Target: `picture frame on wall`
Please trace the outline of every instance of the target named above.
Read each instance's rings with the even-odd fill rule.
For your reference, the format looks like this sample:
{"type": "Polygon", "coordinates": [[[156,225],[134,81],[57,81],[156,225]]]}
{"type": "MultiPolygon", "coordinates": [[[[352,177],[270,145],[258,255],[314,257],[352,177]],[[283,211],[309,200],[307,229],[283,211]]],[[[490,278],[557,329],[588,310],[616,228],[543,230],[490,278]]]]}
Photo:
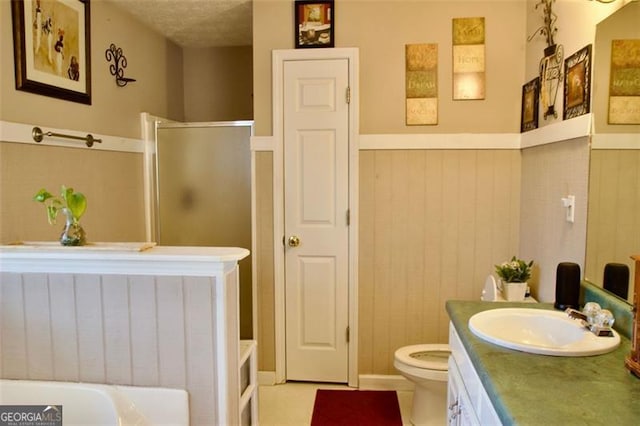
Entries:
{"type": "Polygon", "coordinates": [[[294,3],[294,12],[295,22],[294,26],[295,42],[295,48],[325,48],[334,47],[335,43],[334,28],[334,1],[324,1],[296,0],[294,3]]]}
{"type": "Polygon", "coordinates": [[[45,96],[91,105],[90,17],[90,6],[88,0],[11,0],[13,35],[16,89],[45,96]]]}
{"type": "Polygon", "coordinates": [[[540,91],[540,78],[536,76],[536,78],[523,85],[522,92],[521,124],[521,132],[523,133],[538,128],[539,103],[540,91]]]}
{"type": "Polygon", "coordinates": [[[591,61],[591,43],[565,59],[564,68],[564,98],[563,119],[569,119],[586,114],[590,112],[591,61]]]}
{"type": "Polygon", "coordinates": [[[608,114],[607,124],[614,125],[640,124],[640,83],[640,55],[636,54],[632,54],[632,52],[640,52],[640,38],[636,39],[613,39],[611,43],[610,70],[608,114]]]}

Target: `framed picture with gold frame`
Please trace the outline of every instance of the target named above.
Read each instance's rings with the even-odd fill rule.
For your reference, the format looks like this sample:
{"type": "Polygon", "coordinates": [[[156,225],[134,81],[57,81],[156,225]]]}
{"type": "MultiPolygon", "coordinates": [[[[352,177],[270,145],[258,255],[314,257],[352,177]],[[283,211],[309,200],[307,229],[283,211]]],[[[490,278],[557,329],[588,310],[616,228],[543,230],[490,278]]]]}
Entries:
{"type": "Polygon", "coordinates": [[[296,48],[315,48],[334,47],[335,42],[334,37],[334,1],[295,0],[294,7],[295,26],[294,31],[296,48]]]}
{"type": "Polygon", "coordinates": [[[564,98],[563,119],[569,119],[589,113],[590,109],[591,64],[591,43],[565,59],[564,68],[564,98]]]}
{"type": "Polygon", "coordinates": [[[540,89],[540,78],[536,76],[536,78],[523,85],[522,92],[521,124],[521,132],[529,131],[538,128],[538,117],[540,89]]]}
{"type": "Polygon", "coordinates": [[[91,105],[90,17],[90,5],[88,0],[11,0],[13,27],[13,35],[16,89],[33,93],[91,105]]]}

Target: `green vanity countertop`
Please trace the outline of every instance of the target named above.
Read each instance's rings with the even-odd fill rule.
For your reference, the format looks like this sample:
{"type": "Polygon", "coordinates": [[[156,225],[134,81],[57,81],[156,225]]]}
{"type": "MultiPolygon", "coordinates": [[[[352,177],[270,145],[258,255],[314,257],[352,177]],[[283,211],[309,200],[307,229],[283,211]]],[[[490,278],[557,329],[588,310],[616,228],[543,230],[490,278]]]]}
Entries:
{"type": "Polygon", "coordinates": [[[446,301],[446,309],[456,330],[501,421],[506,425],[640,425],[640,381],[625,368],[624,361],[630,350],[630,341],[621,335],[621,345],[614,351],[602,355],[583,357],[559,357],[526,353],[501,347],[484,341],[472,334],[468,327],[468,319],[476,313],[490,309],[513,307],[522,307],[540,309],[554,309],[552,304],[542,303],[536,304],[469,301],[446,301]]]}

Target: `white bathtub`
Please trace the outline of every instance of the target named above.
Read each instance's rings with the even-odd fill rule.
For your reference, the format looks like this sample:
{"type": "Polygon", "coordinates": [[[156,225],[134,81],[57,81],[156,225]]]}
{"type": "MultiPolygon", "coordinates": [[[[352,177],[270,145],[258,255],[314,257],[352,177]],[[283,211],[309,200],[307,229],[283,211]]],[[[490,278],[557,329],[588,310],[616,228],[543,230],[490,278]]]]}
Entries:
{"type": "Polygon", "coordinates": [[[62,405],[63,419],[64,425],[102,425],[119,426],[132,425],[149,426],[154,425],[189,426],[188,394],[185,390],[173,389],[63,382],[45,381],[11,380],[1,379],[0,384],[0,405],[62,405]]]}

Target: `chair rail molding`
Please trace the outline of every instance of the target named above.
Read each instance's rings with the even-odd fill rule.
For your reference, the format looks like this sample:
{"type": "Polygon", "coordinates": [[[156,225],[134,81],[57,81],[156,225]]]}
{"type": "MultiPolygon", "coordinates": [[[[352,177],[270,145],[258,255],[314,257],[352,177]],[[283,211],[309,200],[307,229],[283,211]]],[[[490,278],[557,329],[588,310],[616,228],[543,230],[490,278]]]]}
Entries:
{"type": "Polygon", "coordinates": [[[38,124],[19,123],[4,121],[0,121],[0,143],[6,142],[65,147],[82,149],[142,153],[144,152],[144,144],[143,140],[110,135],[96,134],[90,131],[90,129],[81,131],[77,130],[52,128],[38,124]],[[103,143],[95,144],[89,149],[85,144],[63,138],[53,137],[48,137],[40,143],[36,143],[33,139],[32,134],[33,127],[40,127],[47,131],[55,133],[75,136],[83,138],[90,132],[95,139],[101,139],[103,143]]]}

